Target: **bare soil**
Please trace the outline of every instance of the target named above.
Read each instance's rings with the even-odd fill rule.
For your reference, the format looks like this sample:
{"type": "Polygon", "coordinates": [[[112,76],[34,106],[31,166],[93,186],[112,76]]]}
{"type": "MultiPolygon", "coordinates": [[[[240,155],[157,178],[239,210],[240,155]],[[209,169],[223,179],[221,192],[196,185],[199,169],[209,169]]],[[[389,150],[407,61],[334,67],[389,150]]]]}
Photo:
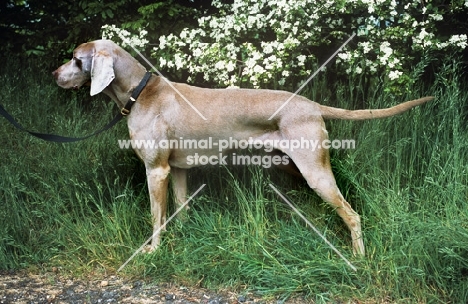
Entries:
{"type": "Polygon", "coordinates": [[[109,303],[142,303],[146,304],[153,303],[176,304],[203,303],[209,304],[240,303],[276,303],[286,303],[290,304],[307,303],[313,303],[300,298],[289,299],[285,302],[277,299],[266,299],[256,295],[244,293],[240,294],[228,291],[215,292],[204,288],[179,286],[171,283],[156,284],[141,280],[127,280],[115,275],[94,280],[74,279],[62,276],[58,273],[53,272],[42,274],[36,274],[24,272],[0,271],[0,304],[12,303],[19,304],[65,303],[70,304],[109,303]]]}

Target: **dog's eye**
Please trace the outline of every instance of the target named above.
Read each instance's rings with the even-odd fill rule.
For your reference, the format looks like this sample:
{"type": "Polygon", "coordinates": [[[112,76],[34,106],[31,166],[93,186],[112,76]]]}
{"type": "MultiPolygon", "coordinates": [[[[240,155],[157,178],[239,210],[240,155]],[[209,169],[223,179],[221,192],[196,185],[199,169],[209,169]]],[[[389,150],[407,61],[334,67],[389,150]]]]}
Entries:
{"type": "Polygon", "coordinates": [[[75,57],[73,57],[73,59],[79,69],[82,69],[82,61],[79,59],[75,57]]]}

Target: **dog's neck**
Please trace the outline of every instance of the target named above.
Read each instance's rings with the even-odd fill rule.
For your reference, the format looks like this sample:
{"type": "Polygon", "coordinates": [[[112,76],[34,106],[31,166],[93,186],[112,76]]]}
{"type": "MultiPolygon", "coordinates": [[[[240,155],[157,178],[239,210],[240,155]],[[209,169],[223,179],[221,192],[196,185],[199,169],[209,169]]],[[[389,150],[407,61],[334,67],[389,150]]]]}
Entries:
{"type": "Polygon", "coordinates": [[[134,89],[138,86],[140,82],[143,78],[146,72],[146,68],[142,65],[134,58],[128,53],[122,49],[120,56],[123,57],[128,57],[114,63],[114,68],[115,78],[108,87],[105,88],[102,92],[109,96],[117,105],[121,108],[126,104],[130,97],[134,89]]]}

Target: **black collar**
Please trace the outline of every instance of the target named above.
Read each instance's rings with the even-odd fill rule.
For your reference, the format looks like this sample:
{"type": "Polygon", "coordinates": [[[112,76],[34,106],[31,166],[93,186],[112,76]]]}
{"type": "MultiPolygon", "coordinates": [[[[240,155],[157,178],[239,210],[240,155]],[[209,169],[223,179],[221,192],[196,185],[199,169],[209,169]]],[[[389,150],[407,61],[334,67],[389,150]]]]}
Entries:
{"type": "Polygon", "coordinates": [[[152,74],[151,72],[146,72],[145,76],[143,78],[140,82],[139,84],[134,90],[131,96],[125,105],[121,110],[121,114],[124,116],[130,114],[130,110],[133,105],[136,101],[142,90],[143,90],[152,74]]]}

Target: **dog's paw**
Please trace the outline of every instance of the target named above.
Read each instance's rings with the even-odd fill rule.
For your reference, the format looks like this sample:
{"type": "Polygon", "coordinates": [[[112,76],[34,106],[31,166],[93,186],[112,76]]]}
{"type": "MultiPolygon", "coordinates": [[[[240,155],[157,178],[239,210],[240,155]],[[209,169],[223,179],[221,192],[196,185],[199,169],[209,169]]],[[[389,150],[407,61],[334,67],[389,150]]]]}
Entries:
{"type": "Polygon", "coordinates": [[[154,252],[156,252],[154,251],[158,248],[151,245],[146,245],[142,250],[141,252],[145,254],[150,254],[154,252]]]}

